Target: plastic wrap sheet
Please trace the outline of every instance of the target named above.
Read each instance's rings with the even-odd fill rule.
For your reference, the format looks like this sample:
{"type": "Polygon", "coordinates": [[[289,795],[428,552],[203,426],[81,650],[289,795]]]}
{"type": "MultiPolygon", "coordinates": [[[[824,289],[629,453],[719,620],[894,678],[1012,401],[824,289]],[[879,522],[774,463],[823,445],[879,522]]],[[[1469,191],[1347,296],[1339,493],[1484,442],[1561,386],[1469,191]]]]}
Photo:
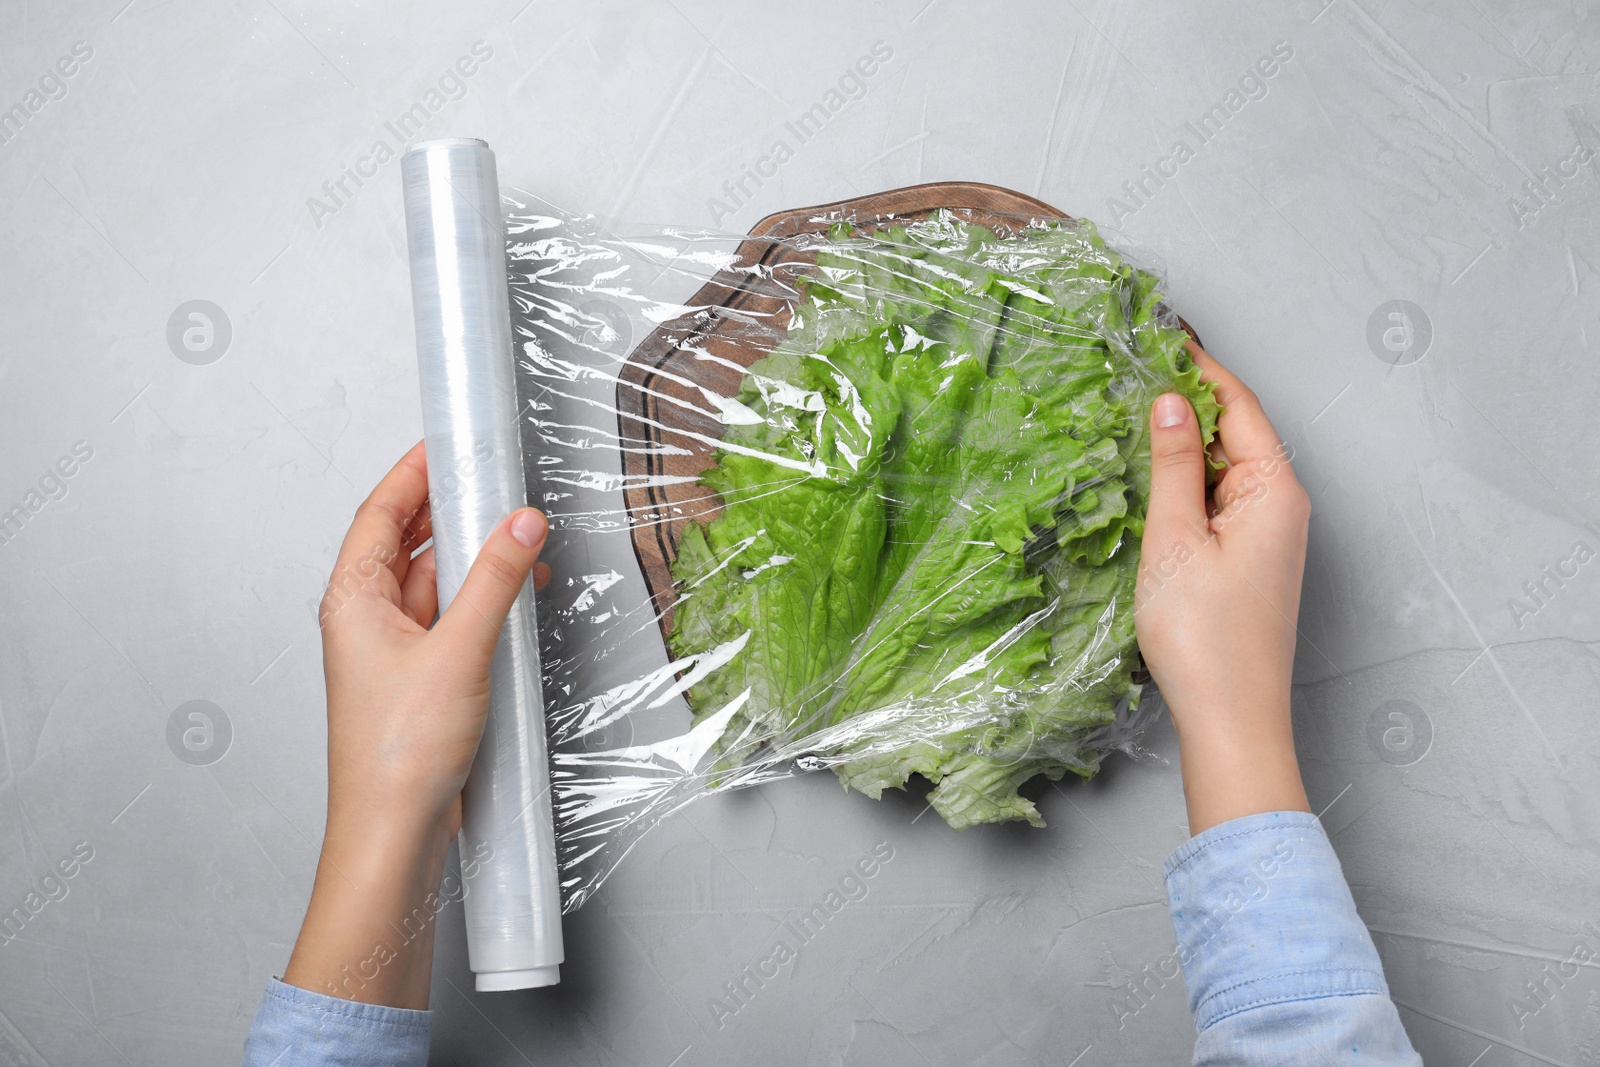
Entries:
{"type": "Polygon", "coordinates": [[[952,827],[1042,817],[1018,787],[1038,776],[1093,775],[1110,751],[1133,752],[1154,711],[1142,703],[1132,604],[1148,474],[1145,422],[1152,397],[1174,387],[1192,398],[1209,428],[1216,408],[1189,361],[1182,324],[1164,304],[1157,277],[1106,244],[1093,226],[1016,197],[1023,209],[913,207],[887,213],[848,205],[772,217],[750,237],[664,229],[621,236],[520,195],[508,204],[507,241],[531,499],[552,516],[555,581],[540,608],[564,901],[579,906],[649,827],[693,798],[827,767],[849,788],[874,798],[918,774],[935,783],[928,802],[952,827]]]}

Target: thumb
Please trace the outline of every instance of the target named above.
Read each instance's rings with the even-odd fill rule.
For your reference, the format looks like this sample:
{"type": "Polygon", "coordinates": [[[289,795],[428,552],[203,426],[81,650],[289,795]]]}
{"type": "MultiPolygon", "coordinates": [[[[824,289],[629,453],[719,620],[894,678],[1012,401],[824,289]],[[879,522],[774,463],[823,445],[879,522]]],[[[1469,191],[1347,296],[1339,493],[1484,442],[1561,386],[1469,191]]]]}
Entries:
{"type": "Polygon", "coordinates": [[[1207,530],[1205,494],[1205,453],[1202,446],[1197,419],[1189,402],[1179,394],[1167,393],[1158,397],[1152,406],[1150,427],[1151,483],[1146,522],[1146,539],[1154,536],[1162,547],[1174,545],[1207,530]]]}
{"type": "Polygon", "coordinates": [[[533,508],[518,509],[496,527],[484,543],[452,603],[433,629],[443,643],[454,647],[455,654],[477,660],[487,667],[504,623],[546,541],[549,525],[544,515],[533,508]]]}

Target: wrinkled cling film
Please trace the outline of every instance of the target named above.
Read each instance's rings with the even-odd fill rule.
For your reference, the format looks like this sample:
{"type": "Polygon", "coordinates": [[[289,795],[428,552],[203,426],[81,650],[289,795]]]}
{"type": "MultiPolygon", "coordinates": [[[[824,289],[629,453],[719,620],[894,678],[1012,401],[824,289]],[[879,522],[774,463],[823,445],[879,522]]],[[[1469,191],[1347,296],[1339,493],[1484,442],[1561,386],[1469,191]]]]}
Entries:
{"type": "Polygon", "coordinates": [[[539,607],[564,908],[581,906],[647,830],[692,799],[826,767],[870,798],[917,775],[935,782],[928,802],[953,827],[1042,817],[1018,787],[1037,777],[1092,776],[1110,751],[1139,755],[1138,738],[1155,717],[1133,639],[1133,588],[1149,472],[1144,433],[1150,399],[1171,388],[1189,395],[1209,433],[1217,408],[1189,361],[1179,320],[1164,304],[1157,277],[1105,243],[1091,223],[985,206],[869,212],[843,205],[767,219],[754,237],[661,228],[622,235],[518,193],[507,200],[508,257],[529,499],[550,514],[552,582],[539,607]]]}

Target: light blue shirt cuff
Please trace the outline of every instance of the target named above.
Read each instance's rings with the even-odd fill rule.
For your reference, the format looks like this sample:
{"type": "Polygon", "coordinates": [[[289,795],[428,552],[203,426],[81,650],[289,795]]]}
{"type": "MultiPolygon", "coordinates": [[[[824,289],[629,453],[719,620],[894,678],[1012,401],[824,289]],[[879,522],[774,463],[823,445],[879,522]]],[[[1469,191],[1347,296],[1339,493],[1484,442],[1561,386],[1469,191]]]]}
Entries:
{"type": "Polygon", "coordinates": [[[243,1067],[421,1067],[427,1062],[431,1030],[431,1012],[361,1003],[323,995],[270,979],[245,1044],[243,1067]]]}
{"type": "Polygon", "coordinates": [[[1166,861],[1165,875],[1179,952],[1197,1030],[1202,1033],[1221,1020],[1253,1008],[1296,1001],[1366,995],[1389,998],[1381,962],[1353,902],[1337,858],[1318,819],[1306,812],[1273,812],[1245,817],[1216,826],[1190,839],[1166,861]]]}

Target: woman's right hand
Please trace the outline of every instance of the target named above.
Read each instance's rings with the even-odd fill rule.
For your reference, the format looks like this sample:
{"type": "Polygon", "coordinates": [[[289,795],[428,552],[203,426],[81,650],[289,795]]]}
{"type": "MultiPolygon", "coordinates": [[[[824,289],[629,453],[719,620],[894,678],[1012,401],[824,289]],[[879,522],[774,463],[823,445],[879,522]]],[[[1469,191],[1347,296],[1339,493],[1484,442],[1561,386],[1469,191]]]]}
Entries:
{"type": "Polygon", "coordinates": [[[1192,342],[1189,350],[1224,408],[1212,454],[1228,464],[1213,488],[1206,489],[1206,458],[1193,408],[1180,394],[1164,394],[1152,404],[1150,429],[1152,480],[1135,601],[1136,632],[1144,659],[1170,710],[1179,738],[1191,834],[1229,820],[1265,811],[1309,810],[1296,759],[1290,721],[1290,690],[1310,506],[1279,438],[1252,391],[1192,342]]]}

